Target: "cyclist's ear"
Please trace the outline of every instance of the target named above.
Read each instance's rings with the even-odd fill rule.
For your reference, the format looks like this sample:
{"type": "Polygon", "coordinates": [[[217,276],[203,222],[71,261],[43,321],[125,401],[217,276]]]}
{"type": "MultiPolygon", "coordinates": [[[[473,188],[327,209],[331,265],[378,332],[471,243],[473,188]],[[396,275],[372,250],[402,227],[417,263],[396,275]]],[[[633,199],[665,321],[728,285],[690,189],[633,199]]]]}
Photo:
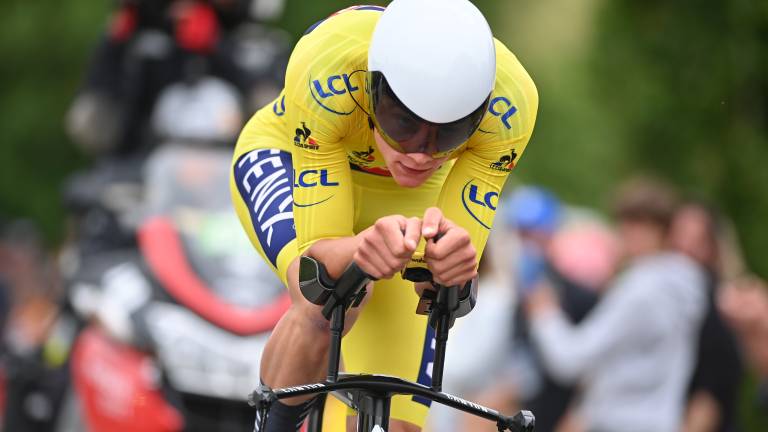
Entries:
{"type": "Polygon", "coordinates": [[[432,238],[439,233],[441,229],[445,224],[443,213],[438,207],[430,207],[425,211],[422,223],[422,236],[427,239],[432,238]]]}

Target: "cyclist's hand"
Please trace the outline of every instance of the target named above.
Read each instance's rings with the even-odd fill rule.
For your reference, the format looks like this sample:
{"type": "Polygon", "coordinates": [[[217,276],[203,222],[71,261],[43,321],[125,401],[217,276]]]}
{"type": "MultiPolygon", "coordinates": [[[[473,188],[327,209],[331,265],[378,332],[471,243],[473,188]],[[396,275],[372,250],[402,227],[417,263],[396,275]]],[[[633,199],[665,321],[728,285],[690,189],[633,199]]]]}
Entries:
{"type": "Polygon", "coordinates": [[[477,260],[476,251],[472,244],[469,232],[444,217],[440,209],[433,207],[426,210],[422,223],[422,236],[428,240],[425,252],[425,259],[429,268],[433,275],[433,280],[441,285],[448,286],[460,285],[465,283],[476,275],[477,260]],[[435,242],[434,238],[437,234],[441,234],[439,241],[435,242]]]}
{"type": "Polygon", "coordinates": [[[399,272],[409,263],[421,237],[421,221],[417,218],[409,218],[399,215],[394,215],[381,218],[371,227],[358,234],[360,241],[353,258],[360,268],[371,276],[380,279],[387,279],[399,272]]]}

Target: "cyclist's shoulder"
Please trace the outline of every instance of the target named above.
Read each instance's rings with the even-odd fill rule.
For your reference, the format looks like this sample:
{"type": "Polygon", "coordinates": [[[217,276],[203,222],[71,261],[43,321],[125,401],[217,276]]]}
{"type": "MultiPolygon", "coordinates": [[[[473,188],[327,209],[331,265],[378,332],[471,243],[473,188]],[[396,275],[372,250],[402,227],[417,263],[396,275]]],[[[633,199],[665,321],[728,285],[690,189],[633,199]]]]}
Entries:
{"type": "Polygon", "coordinates": [[[357,6],[342,10],[312,25],[299,40],[292,53],[288,69],[296,69],[303,73],[308,70],[318,73],[324,70],[330,71],[352,67],[364,69],[367,65],[367,53],[373,31],[383,8],[376,6],[357,6]]]}
{"type": "Polygon", "coordinates": [[[487,142],[489,137],[495,137],[490,141],[505,141],[531,135],[538,110],[538,93],[533,80],[515,55],[499,40],[494,39],[496,51],[496,60],[497,66],[495,82],[489,105],[488,112],[482,122],[478,134],[485,136],[479,142],[487,142]]]}
{"type": "Polygon", "coordinates": [[[338,116],[347,117],[363,99],[367,54],[371,36],[383,8],[376,6],[357,6],[339,12],[311,26],[297,44],[291,56],[286,77],[286,94],[290,103],[294,103],[331,121],[338,116]]]}
{"type": "Polygon", "coordinates": [[[538,104],[538,93],[534,81],[515,54],[507,48],[505,44],[497,39],[494,40],[496,50],[497,72],[494,93],[501,93],[506,92],[514,96],[529,99],[529,103],[533,103],[538,104]]]}
{"type": "Polygon", "coordinates": [[[274,100],[260,109],[247,121],[239,135],[235,148],[235,155],[236,159],[242,155],[258,148],[272,148],[279,149],[290,152],[291,148],[290,142],[285,139],[286,129],[285,114],[286,112],[284,92],[281,92],[274,100]]]}
{"type": "Polygon", "coordinates": [[[360,37],[369,40],[375,26],[385,8],[381,6],[369,5],[358,5],[349,7],[338,11],[325,18],[319,20],[310,26],[304,33],[302,40],[306,39],[308,40],[327,37],[331,35],[339,35],[355,37],[360,37]]]}

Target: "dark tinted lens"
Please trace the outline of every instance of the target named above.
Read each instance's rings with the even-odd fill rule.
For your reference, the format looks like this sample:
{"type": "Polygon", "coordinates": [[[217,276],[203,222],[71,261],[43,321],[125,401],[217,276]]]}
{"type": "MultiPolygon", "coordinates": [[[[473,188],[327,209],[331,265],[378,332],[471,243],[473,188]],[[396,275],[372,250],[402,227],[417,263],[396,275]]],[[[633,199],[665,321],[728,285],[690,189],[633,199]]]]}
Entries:
{"type": "Polygon", "coordinates": [[[447,151],[459,146],[469,139],[479,126],[482,119],[487,108],[489,99],[486,99],[475,111],[466,117],[455,122],[441,124],[438,131],[437,142],[439,151],[447,151]]]}
{"type": "Polygon", "coordinates": [[[397,141],[402,141],[410,139],[419,129],[421,125],[420,120],[407,111],[395,98],[386,96],[381,98],[375,106],[374,113],[381,127],[388,136],[397,141]]]}
{"type": "Polygon", "coordinates": [[[459,120],[448,123],[432,123],[421,118],[407,108],[397,97],[391,89],[381,72],[370,72],[369,83],[374,116],[381,133],[397,143],[401,151],[408,153],[427,153],[431,154],[451,151],[466,142],[478,126],[487,107],[488,99],[471,114],[459,120]]]}

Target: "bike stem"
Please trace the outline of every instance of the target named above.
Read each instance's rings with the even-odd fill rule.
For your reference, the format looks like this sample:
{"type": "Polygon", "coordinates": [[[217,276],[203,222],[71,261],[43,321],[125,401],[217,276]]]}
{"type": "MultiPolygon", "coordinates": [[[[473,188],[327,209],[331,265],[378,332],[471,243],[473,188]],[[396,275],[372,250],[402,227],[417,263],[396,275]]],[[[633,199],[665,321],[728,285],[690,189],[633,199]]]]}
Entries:
{"type": "Polygon", "coordinates": [[[440,316],[437,324],[435,330],[436,345],[435,350],[435,356],[433,364],[432,379],[431,388],[438,392],[442,391],[442,385],[444,366],[447,344],[449,329],[449,316],[445,315],[440,316]]]}
{"type": "Polygon", "coordinates": [[[442,383],[448,336],[451,328],[455,319],[454,312],[458,306],[458,287],[447,287],[436,285],[437,293],[436,297],[429,315],[429,325],[434,328],[436,341],[435,354],[433,365],[431,388],[436,391],[442,391],[442,383]]]}
{"type": "Polygon", "coordinates": [[[337,382],[338,378],[340,357],[341,344],[345,321],[346,306],[345,302],[339,302],[334,308],[332,314],[330,324],[330,330],[331,334],[330,338],[329,357],[327,381],[332,383],[337,382]]]}

